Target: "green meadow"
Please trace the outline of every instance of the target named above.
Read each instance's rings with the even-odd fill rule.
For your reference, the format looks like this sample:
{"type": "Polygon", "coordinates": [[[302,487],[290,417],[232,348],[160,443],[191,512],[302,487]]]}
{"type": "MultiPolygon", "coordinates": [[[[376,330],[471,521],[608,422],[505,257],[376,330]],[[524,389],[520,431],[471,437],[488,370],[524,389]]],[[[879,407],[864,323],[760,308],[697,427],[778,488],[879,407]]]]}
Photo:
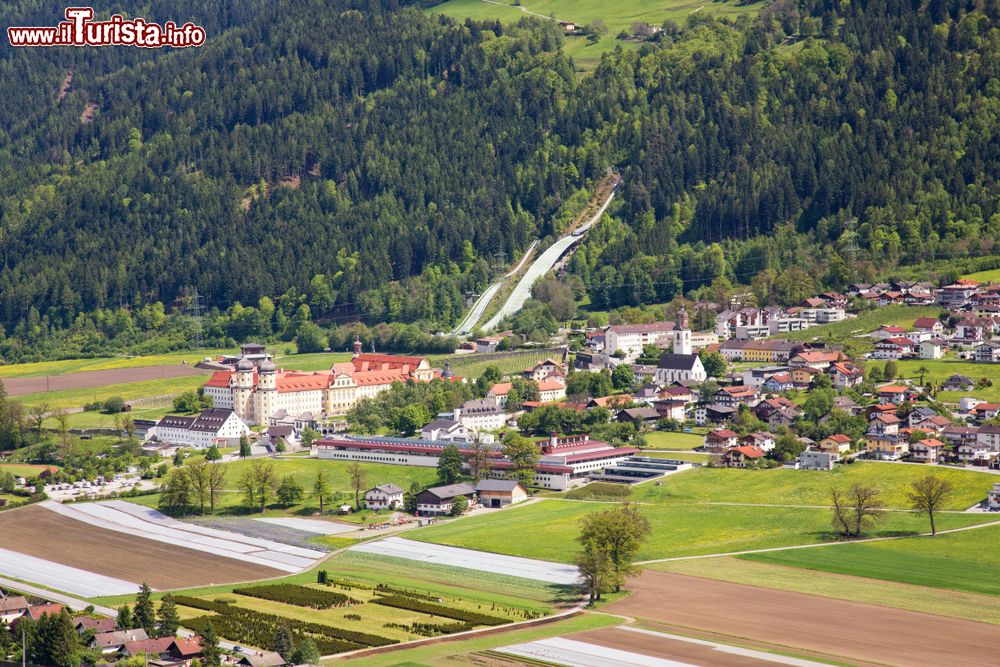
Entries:
{"type": "Polygon", "coordinates": [[[862,544],[848,544],[832,548],[805,549],[746,555],[741,557],[752,561],[897,582],[998,596],[1000,592],[1000,579],[996,576],[1000,565],[1000,526],[991,526],[978,529],[927,537],[862,544]]]}

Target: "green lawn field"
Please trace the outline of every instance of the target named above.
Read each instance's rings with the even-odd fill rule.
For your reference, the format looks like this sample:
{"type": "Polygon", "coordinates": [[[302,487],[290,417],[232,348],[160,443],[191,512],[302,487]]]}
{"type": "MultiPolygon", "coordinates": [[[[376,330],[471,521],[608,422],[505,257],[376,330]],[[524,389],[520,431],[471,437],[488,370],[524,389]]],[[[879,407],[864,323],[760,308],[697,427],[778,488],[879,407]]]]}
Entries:
{"type": "Polygon", "coordinates": [[[645,451],[640,454],[646,457],[668,459],[672,459],[705,464],[709,463],[711,460],[720,458],[719,456],[700,452],[690,452],[686,451],[680,452],[647,452],[645,451]]]}
{"type": "MultiPolygon", "coordinates": [[[[720,553],[824,542],[830,539],[831,513],[827,509],[716,506],[679,504],[644,505],[642,509],[654,530],[637,555],[640,560],[720,553]]],[[[583,515],[611,505],[599,503],[548,499],[495,513],[466,518],[408,532],[407,538],[479,550],[560,562],[572,562],[577,549],[575,539],[579,531],[578,521],[583,515]]],[[[890,512],[884,522],[870,532],[870,537],[917,533],[928,529],[926,518],[907,512],[890,512]]],[[[948,514],[939,516],[941,527],[958,527],[989,521],[989,516],[970,514],[948,514]]]]}
{"type": "Polygon", "coordinates": [[[28,477],[36,477],[42,472],[47,469],[56,470],[55,466],[36,465],[28,464],[0,464],[0,473],[10,473],[16,476],[28,477]]]}
{"type": "MultiPolygon", "coordinates": [[[[327,503],[328,508],[335,504],[354,502],[354,493],[347,470],[349,463],[344,461],[321,460],[302,457],[290,457],[272,461],[279,480],[288,475],[294,476],[306,491],[307,497],[304,502],[287,508],[273,505],[265,516],[310,515],[318,511],[318,502],[309,496],[318,471],[323,469],[327,474],[331,490],[338,495],[336,501],[327,503]]],[[[361,463],[366,475],[365,489],[384,483],[393,483],[407,490],[415,480],[422,485],[432,485],[436,480],[436,469],[371,463],[361,463]]],[[[251,513],[243,504],[242,496],[238,491],[238,479],[253,464],[251,459],[222,464],[226,466],[226,490],[217,503],[217,515],[241,515],[251,513]]],[[[133,498],[133,502],[155,507],[160,499],[158,494],[133,498]]],[[[361,521],[359,515],[353,515],[353,519],[361,521]]]]}
{"type": "Polygon", "coordinates": [[[997,479],[995,475],[970,470],[941,467],[930,469],[915,465],[874,462],[859,462],[854,464],[839,466],[830,471],[793,470],[781,468],[755,471],[721,468],[702,468],[672,475],[664,479],[662,486],[644,484],[633,487],[632,500],[662,504],[672,502],[770,504],[774,505],[829,506],[831,488],[845,489],[855,484],[880,488],[883,504],[893,508],[910,508],[906,496],[909,486],[914,480],[931,473],[952,482],[954,492],[947,502],[947,509],[965,510],[982,500],[997,479]]]}
{"type": "Polygon", "coordinates": [[[656,431],[643,434],[646,441],[646,448],[655,449],[692,450],[704,444],[704,435],[695,433],[674,432],[662,431],[656,431]]]}
{"type": "Polygon", "coordinates": [[[313,353],[276,356],[275,362],[278,367],[288,370],[307,371],[329,370],[334,363],[351,361],[351,353],[313,353]]]}
{"type": "Polygon", "coordinates": [[[209,377],[202,374],[175,378],[166,378],[93,387],[26,394],[16,397],[25,407],[45,403],[52,409],[80,407],[89,402],[101,401],[114,396],[120,396],[127,402],[143,398],[180,393],[203,386],[209,377]]]}
{"type": "Polygon", "coordinates": [[[1000,563],[1000,525],[942,535],[864,544],[852,544],[828,548],[780,551],[764,554],[754,554],[741,557],[758,562],[777,564],[827,572],[992,595],[1000,595],[1000,579],[996,576],[1000,563]]]}
{"type": "Polygon", "coordinates": [[[219,354],[235,352],[237,350],[211,349],[204,349],[182,352],[167,353],[158,355],[128,356],[105,358],[81,359],[72,359],[0,366],[0,379],[11,377],[23,377],[53,375],[61,375],[78,372],[177,364],[185,362],[193,365],[207,356],[211,357],[219,354]]]}
{"type": "Polygon", "coordinates": [[[1000,596],[978,594],[955,590],[950,590],[827,572],[766,562],[761,559],[730,557],[709,558],[657,563],[647,566],[652,569],[743,584],[810,594],[832,598],[879,605],[1000,625],[1000,596]]]}
{"type": "Polygon", "coordinates": [[[435,367],[444,368],[445,363],[450,363],[452,372],[460,376],[476,380],[490,366],[495,366],[502,375],[517,375],[549,357],[553,356],[552,352],[539,352],[528,350],[522,350],[508,353],[503,357],[496,359],[483,359],[481,355],[468,354],[454,355],[432,355],[428,357],[430,363],[435,367]]]}
{"type": "Polygon", "coordinates": [[[974,280],[984,283],[993,283],[1000,282],[1000,268],[996,269],[993,269],[981,271],[969,274],[963,275],[962,278],[974,280]]]}
{"type": "Polygon", "coordinates": [[[986,377],[993,382],[993,386],[958,392],[943,391],[938,394],[939,400],[957,403],[960,398],[970,396],[993,402],[1000,402],[1000,364],[986,364],[957,359],[950,355],[946,358],[935,360],[897,360],[897,367],[900,375],[906,378],[919,379],[919,369],[924,367],[927,371],[924,376],[925,381],[932,381],[938,384],[953,374],[963,374],[975,380],[986,377]]]}

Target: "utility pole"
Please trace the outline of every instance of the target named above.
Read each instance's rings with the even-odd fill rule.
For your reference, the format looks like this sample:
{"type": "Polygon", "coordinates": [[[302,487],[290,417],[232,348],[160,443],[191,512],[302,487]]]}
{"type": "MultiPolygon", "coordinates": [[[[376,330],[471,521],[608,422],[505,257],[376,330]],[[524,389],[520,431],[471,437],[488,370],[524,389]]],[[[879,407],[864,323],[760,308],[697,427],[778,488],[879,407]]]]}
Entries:
{"type": "Polygon", "coordinates": [[[195,345],[197,349],[203,348],[202,337],[202,315],[206,307],[202,301],[203,297],[199,293],[195,286],[186,290],[184,310],[194,319],[195,329],[195,345]]]}

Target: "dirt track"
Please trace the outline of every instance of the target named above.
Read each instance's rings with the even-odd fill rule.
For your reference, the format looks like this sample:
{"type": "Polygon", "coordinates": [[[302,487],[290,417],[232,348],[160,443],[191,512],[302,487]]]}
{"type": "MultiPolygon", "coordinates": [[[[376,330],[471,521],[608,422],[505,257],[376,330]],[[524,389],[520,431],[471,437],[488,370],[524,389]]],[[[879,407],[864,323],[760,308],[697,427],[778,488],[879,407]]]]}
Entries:
{"type": "Polygon", "coordinates": [[[188,365],[166,365],[93,371],[85,371],[60,375],[7,378],[2,380],[8,395],[13,396],[42,392],[107,386],[108,385],[207,374],[207,372],[188,365]]]}
{"type": "Polygon", "coordinates": [[[605,608],[608,612],[701,631],[854,660],[896,665],[939,667],[978,666],[996,664],[1000,655],[1000,628],[994,625],[816,596],[659,572],[647,571],[629,583],[632,595],[605,608]]]}
{"type": "Polygon", "coordinates": [[[144,582],[157,589],[165,589],[227,583],[282,576],[284,572],[203,552],[131,536],[127,534],[91,526],[40,507],[30,506],[0,513],[0,547],[100,574],[139,583],[144,582]]]}

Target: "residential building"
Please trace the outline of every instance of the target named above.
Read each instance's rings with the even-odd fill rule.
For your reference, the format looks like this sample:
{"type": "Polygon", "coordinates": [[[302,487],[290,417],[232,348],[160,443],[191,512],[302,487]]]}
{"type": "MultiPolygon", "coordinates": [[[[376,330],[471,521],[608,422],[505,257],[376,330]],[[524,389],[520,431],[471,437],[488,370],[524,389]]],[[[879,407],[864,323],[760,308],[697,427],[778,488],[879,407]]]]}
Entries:
{"type": "Polygon", "coordinates": [[[558,401],[566,398],[566,384],[563,376],[554,374],[537,382],[541,402],[549,402],[558,401]]]}
{"type": "Polygon", "coordinates": [[[672,419],[683,422],[686,419],[688,402],[684,400],[671,398],[665,398],[652,401],[652,406],[657,412],[660,419],[672,419]]]}
{"type": "Polygon", "coordinates": [[[766,380],[762,385],[764,390],[770,393],[782,393],[790,390],[794,388],[794,384],[791,373],[787,372],[781,372],[773,375],[766,380]]]}
{"type": "Polygon", "coordinates": [[[920,317],[915,320],[913,324],[913,329],[916,331],[926,332],[936,337],[944,333],[944,327],[941,321],[933,317],[920,317]]]}
{"type": "Polygon", "coordinates": [[[762,420],[766,421],[773,411],[783,408],[793,408],[798,407],[788,399],[780,396],[779,397],[764,399],[754,408],[755,415],[762,420]]]}
{"type": "Polygon", "coordinates": [[[727,467],[744,468],[753,465],[755,461],[759,460],[765,457],[765,452],[753,446],[738,446],[727,450],[722,455],[721,464],[727,467]]]}
{"type": "Polygon", "coordinates": [[[0,623],[4,623],[9,624],[26,613],[30,605],[24,597],[20,596],[9,596],[7,597],[0,597],[0,623]]]}
{"type": "Polygon", "coordinates": [[[775,448],[777,436],[769,431],[759,431],[745,436],[740,439],[741,444],[754,447],[768,453],[775,448]]]}
{"type": "Polygon", "coordinates": [[[615,418],[619,421],[631,423],[641,429],[654,427],[661,418],[659,411],[652,407],[627,408],[619,411],[615,418]]]}
{"type": "Polygon", "coordinates": [[[826,370],[834,363],[842,360],[843,354],[836,351],[809,350],[798,353],[790,358],[789,365],[793,368],[801,368],[805,367],[817,370],[826,370]]]}
{"type": "Polygon", "coordinates": [[[873,338],[880,340],[884,340],[892,338],[905,337],[906,335],[906,329],[893,325],[883,325],[876,330],[871,334],[873,338]]]}
{"type": "Polygon", "coordinates": [[[959,461],[967,465],[974,465],[983,466],[987,465],[996,458],[996,454],[991,450],[989,446],[976,442],[974,443],[964,443],[958,446],[957,453],[959,461]]]}
{"type": "Polygon", "coordinates": [[[737,409],[733,407],[716,404],[695,407],[695,423],[698,425],[704,425],[710,423],[719,424],[727,421],[736,415],[737,409]]]}
{"type": "Polygon", "coordinates": [[[919,359],[930,360],[944,358],[945,343],[943,339],[937,338],[930,338],[919,343],[919,359]]]}
{"type": "Polygon", "coordinates": [[[523,375],[527,379],[539,382],[554,375],[558,375],[565,377],[566,371],[563,364],[548,357],[531,368],[524,371],[523,375]]]}
{"type": "Polygon", "coordinates": [[[902,439],[895,436],[887,436],[875,434],[868,434],[866,437],[866,450],[871,457],[884,460],[897,460],[907,454],[909,450],[909,446],[905,439],[902,439]]]}
{"type": "Polygon", "coordinates": [[[915,461],[927,463],[936,463],[941,460],[945,445],[941,441],[934,438],[926,438],[910,445],[911,458],[915,461]]]}
{"type": "Polygon", "coordinates": [[[103,654],[116,654],[123,650],[126,644],[131,642],[144,641],[150,639],[144,629],[133,629],[131,630],[120,630],[95,634],[90,647],[100,650],[103,654]]]}
{"type": "Polygon", "coordinates": [[[996,511],[1000,510],[1000,482],[994,483],[993,488],[988,492],[987,503],[987,507],[992,511],[996,511]]]}
{"type": "Polygon", "coordinates": [[[514,480],[496,479],[485,479],[479,481],[475,488],[480,504],[485,507],[496,508],[501,508],[527,500],[528,496],[526,489],[518,482],[514,480]]]}
{"type": "Polygon", "coordinates": [[[264,651],[266,652],[249,655],[244,654],[236,664],[241,667],[283,667],[287,664],[278,652],[270,651],[264,651]]]}
{"type": "Polygon", "coordinates": [[[971,378],[967,376],[959,374],[953,374],[946,379],[941,385],[941,389],[947,391],[972,391],[975,387],[975,381],[971,378]]]}
{"type": "Polygon", "coordinates": [[[978,363],[996,363],[1000,362],[1000,342],[992,341],[988,341],[977,345],[974,349],[974,360],[978,363]]]}
{"type": "Polygon", "coordinates": [[[820,452],[841,454],[849,452],[852,445],[852,441],[850,437],[844,434],[834,434],[820,440],[816,446],[820,452]]]}
{"type": "Polygon", "coordinates": [[[420,437],[425,440],[433,441],[452,442],[467,442],[469,439],[469,433],[461,423],[449,417],[439,417],[430,422],[421,429],[420,437]]]}
{"type": "Polygon", "coordinates": [[[790,373],[794,386],[804,388],[810,386],[814,377],[821,372],[821,371],[808,366],[803,366],[801,367],[796,367],[791,369],[790,373]]]}
{"type": "Polygon", "coordinates": [[[978,428],[966,426],[951,425],[944,428],[939,434],[940,438],[944,440],[949,445],[956,449],[963,445],[976,445],[978,438],[978,428]]]}
{"type": "Polygon", "coordinates": [[[473,434],[499,430],[506,425],[506,416],[504,411],[493,398],[468,400],[453,411],[452,419],[460,423],[469,434],[473,434]]]}
{"type": "Polygon", "coordinates": [[[403,507],[404,490],[395,484],[388,483],[375,486],[365,492],[365,504],[368,509],[379,510],[393,510],[403,507]]]}
{"type": "Polygon", "coordinates": [[[729,361],[734,362],[745,361],[779,363],[786,362],[790,359],[792,351],[803,346],[799,343],[780,339],[756,340],[746,340],[730,339],[720,345],[719,352],[729,361]]]}
{"type": "Polygon", "coordinates": [[[782,427],[790,427],[800,417],[801,412],[794,408],[783,407],[771,413],[767,420],[769,428],[773,431],[779,430],[782,427]]]}
{"type": "Polygon", "coordinates": [[[917,343],[910,339],[905,337],[894,337],[881,340],[875,344],[875,348],[870,356],[873,359],[890,360],[896,360],[914,356],[916,352],[917,343]]]}
{"type": "Polygon", "coordinates": [[[833,364],[830,369],[832,384],[836,389],[841,390],[859,385],[864,381],[864,371],[848,361],[841,361],[833,364]]]}
{"type": "Polygon", "coordinates": [[[207,448],[214,444],[222,446],[236,445],[243,436],[249,436],[251,432],[246,423],[231,409],[210,408],[195,416],[168,415],[159,419],[154,427],[147,432],[147,438],[169,444],[195,448],[207,448]]]}
{"type": "Polygon", "coordinates": [[[840,454],[836,452],[832,452],[812,450],[806,450],[799,456],[800,469],[809,470],[832,470],[836,462],[840,461],[840,454]]]}
{"type": "Polygon", "coordinates": [[[416,497],[416,510],[421,515],[445,515],[451,512],[455,497],[464,496],[471,504],[474,500],[476,492],[474,487],[466,483],[455,484],[430,488],[419,493],[416,497]]]}
{"type": "Polygon", "coordinates": [[[993,452],[1000,452],[1000,426],[990,425],[984,425],[979,428],[977,432],[977,443],[987,447],[993,452]]]}
{"type": "Polygon", "coordinates": [[[977,281],[965,279],[966,280],[959,280],[954,283],[940,288],[937,293],[937,302],[943,307],[949,309],[956,309],[966,305],[970,302],[972,298],[979,290],[980,285],[977,281]]]}
{"type": "Polygon", "coordinates": [[[833,403],[833,407],[844,411],[854,417],[862,413],[862,408],[852,399],[848,396],[835,396],[833,403]]]}
{"type": "Polygon", "coordinates": [[[735,385],[737,386],[723,387],[717,392],[714,397],[716,403],[727,406],[734,407],[741,405],[747,405],[754,408],[761,400],[757,391],[754,387],[743,385],[735,385]]]}
{"type": "Polygon", "coordinates": [[[727,429],[716,429],[708,433],[705,437],[703,449],[707,452],[716,454],[720,454],[731,448],[735,447],[739,445],[739,434],[727,429]]]}

